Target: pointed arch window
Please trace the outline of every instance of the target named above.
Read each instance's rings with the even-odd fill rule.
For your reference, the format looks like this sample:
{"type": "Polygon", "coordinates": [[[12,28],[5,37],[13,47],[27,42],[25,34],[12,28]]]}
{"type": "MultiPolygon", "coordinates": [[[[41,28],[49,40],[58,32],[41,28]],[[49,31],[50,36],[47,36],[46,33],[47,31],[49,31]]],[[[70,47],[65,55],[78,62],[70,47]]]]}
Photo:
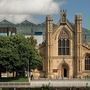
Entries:
{"type": "Polygon", "coordinates": [[[62,30],[58,39],[58,55],[70,55],[70,42],[68,33],[66,31],[62,30]]]}
{"type": "Polygon", "coordinates": [[[85,70],[90,70],[90,54],[88,54],[87,56],[86,54],[85,61],[85,70]]]}

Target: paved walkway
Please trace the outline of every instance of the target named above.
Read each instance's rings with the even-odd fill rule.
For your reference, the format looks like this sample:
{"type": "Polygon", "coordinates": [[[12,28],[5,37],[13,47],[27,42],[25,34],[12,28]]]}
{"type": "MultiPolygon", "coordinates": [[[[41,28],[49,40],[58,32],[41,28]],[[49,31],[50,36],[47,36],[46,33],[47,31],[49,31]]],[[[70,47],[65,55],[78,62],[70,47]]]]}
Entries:
{"type": "Polygon", "coordinates": [[[30,83],[28,82],[0,82],[0,87],[5,88],[9,87],[7,88],[11,87],[9,88],[15,88],[13,87],[18,88],[28,88],[33,87],[31,88],[35,87],[33,88],[38,87],[40,87],[48,85],[51,87],[90,87],[90,80],[34,80],[30,81],[30,83]]]}

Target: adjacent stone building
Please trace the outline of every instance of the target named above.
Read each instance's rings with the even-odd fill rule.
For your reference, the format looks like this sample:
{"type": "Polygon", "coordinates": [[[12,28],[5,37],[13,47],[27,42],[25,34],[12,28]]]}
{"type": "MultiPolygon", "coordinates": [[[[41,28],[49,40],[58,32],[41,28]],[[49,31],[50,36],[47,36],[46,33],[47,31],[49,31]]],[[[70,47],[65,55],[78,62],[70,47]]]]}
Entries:
{"type": "Polygon", "coordinates": [[[70,78],[68,79],[77,78],[90,78],[90,44],[90,31],[82,27],[82,16],[80,15],[75,15],[75,19],[74,24],[69,22],[67,18],[67,15],[65,10],[61,10],[61,16],[59,25],[57,25],[53,24],[53,20],[51,16],[49,14],[46,18],[46,29],[45,40],[40,46],[40,52],[43,58],[43,69],[45,73],[46,77],[53,78],[70,78]]]}

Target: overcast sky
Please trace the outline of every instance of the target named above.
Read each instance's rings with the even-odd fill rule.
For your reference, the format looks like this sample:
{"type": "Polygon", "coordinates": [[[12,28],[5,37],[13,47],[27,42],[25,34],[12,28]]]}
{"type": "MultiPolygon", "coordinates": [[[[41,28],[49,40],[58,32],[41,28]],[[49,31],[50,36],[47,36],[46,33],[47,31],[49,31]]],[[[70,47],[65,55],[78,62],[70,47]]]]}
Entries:
{"type": "Polygon", "coordinates": [[[18,23],[25,20],[26,19],[32,22],[36,23],[40,23],[45,21],[46,14],[47,15],[49,14],[53,16],[55,22],[58,22],[60,18],[60,9],[66,9],[67,11],[68,19],[72,22],[74,22],[74,17],[76,13],[81,13],[83,17],[83,26],[89,28],[90,30],[90,8],[89,10],[90,6],[90,0],[0,0],[0,21],[4,19],[6,19],[12,22],[18,23]]]}
{"type": "Polygon", "coordinates": [[[5,18],[9,20],[9,21],[20,22],[26,19],[27,19],[33,22],[37,22],[39,21],[37,17],[37,16],[41,16],[42,14],[42,16],[50,14],[57,14],[55,13],[59,12],[60,8],[60,6],[64,4],[65,2],[65,0],[0,0],[0,20],[6,19],[5,18]]]}

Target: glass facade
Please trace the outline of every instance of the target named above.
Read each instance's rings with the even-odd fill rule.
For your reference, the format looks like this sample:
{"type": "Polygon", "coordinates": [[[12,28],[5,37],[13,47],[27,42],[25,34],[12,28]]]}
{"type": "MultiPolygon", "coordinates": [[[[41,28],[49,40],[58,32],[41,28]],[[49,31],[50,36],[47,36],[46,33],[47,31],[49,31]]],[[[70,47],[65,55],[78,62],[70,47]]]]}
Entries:
{"type": "MultiPolygon", "coordinates": [[[[29,35],[43,35],[45,32],[45,23],[37,24],[32,23],[26,20],[18,24],[14,24],[6,20],[4,20],[0,22],[0,29],[1,27],[0,32],[1,33],[4,33],[2,32],[6,33],[7,33],[7,32],[6,28],[10,30],[11,30],[11,27],[13,31],[15,27],[18,34],[29,35]],[[5,30],[6,30],[6,31],[5,32],[5,30]]],[[[5,34],[3,34],[3,35],[4,35],[5,34]]]]}

